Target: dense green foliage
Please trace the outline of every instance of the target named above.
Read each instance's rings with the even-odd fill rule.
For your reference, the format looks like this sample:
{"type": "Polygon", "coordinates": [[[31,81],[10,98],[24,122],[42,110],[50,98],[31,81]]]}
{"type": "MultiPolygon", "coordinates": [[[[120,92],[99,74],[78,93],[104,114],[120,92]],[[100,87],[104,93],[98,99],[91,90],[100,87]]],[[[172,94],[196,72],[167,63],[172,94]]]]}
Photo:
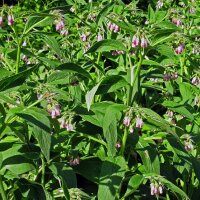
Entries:
{"type": "Polygon", "coordinates": [[[54,1],[26,0],[20,1],[10,8],[5,4],[1,7],[0,24],[0,183],[1,200],[12,200],[33,199],[38,200],[65,199],[122,200],[159,199],[176,200],[189,199],[196,200],[200,198],[200,66],[199,60],[200,34],[200,3],[194,0],[170,1],[141,1],[71,0],[54,1]]]}

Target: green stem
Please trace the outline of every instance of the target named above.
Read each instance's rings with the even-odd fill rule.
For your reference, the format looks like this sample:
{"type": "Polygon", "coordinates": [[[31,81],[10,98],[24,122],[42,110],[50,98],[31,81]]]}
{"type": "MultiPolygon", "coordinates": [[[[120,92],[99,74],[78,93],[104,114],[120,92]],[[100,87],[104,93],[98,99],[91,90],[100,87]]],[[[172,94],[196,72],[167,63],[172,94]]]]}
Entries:
{"type": "Polygon", "coordinates": [[[7,200],[7,198],[3,185],[2,177],[0,174],[0,191],[2,198],[2,200],[7,200]]]}
{"type": "Polygon", "coordinates": [[[180,56],[180,60],[181,72],[181,82],[183,82],[184,69],[185,63],[185,51],[182,59],[180,56]]]}
{"type": "Polygon", "coordinates": [[[44,188],[45,186],[45,159],[43,154],[41,155],[42,165],[42,174],[41,183],[44,188]]]}
{"type": "Polygon", "coordinates": [[[125,150],[126,143],[128,135],[128,130],[126,127],[124,133],[122,140],[122,144],[120,154],[123,155],[125,150]]]}
{"type": "MultiPolygon", "coordinates": [[[[133,102],[132,103],[133,99],[133,92],[136,81],[140,73],[140,69],[143,61],[143,56],[144,55],[140,54],[139,60],[136,71],[134,75],[134,77],[135,78],[131,79],[131,84],[130,88],[128,102],[126,103],[130,106],[131,106],[133,102]]],[[[131,68],[133,68],[132,65],[131,68]]],[[[132,77],[132,74],[131,75],[132,77]]]]}
{"type": "Polygon", "coordinates": [[[22,40],[21,38],[18,42],[17,53],[16,67],[16,74],[20,73],[19,72],[20,58],[21,48],[22,40]]]}

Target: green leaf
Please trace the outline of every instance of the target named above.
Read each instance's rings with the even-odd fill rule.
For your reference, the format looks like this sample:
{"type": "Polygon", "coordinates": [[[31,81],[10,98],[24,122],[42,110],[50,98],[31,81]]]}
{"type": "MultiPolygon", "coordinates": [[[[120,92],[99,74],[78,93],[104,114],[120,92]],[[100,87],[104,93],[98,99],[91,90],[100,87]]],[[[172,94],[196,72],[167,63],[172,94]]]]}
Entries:
{"type": "Polygon", "coordinates": [[[40,147],[47,161],[49,161],[50,153],[51,140],[51,136],[50,131],[51,133],[50,126],[50,121],[41,109],[31,108],[32,109],[27,109],[16,114],[27,121],[33,128],[33,133],[35,137],[38,141],[40,147]]]}
{"type": "Polygon", "coordinates": [[[142,108],[143,116],[150,122],[159,127],[160,127],[161,130],[165,130],[168,133],[173,133],[171,134],[176,135],[175,131],[171,128],[169,122],[165,121],[161,116],[152,110],[147,108],[142,108]]]}
{"type": "Polygon", "coordinates": [[[86,102],[88,111],[90,110],[90,107],[92,103],[93,99],[100,84],[99,82],[97,85],[93,87],[90,91],[88,91],[85,98],[86,98],[86,102]]]}
{"type": "Polygon", "coordinates": [[[102,9],[101,10],[98,15],[97,14],[96,21],[97,25],[98,25],[102,24],[102,22],[104,18],[111,9],[113,8],[114,2],[111,2],[109,3],[102,9]]]}
{"type": "Polygon", "coordinates": [[[151,6],[150,5],[149,3],[148,10],[148,18],[150,23],[154,23],[155,21],[155,13],[151,6]]]}
{"type": "Polygon", "coordinates": [[[117,40],[109,39],[105,40],[103,40],[96,43],[85,53],[101,52],[107,52],[113,50],[122,50],[126,52],[127,52],[127,50],[125,46],[124,47],[123,43],[117,40]]]}
{"type": "Polygon", "coordinates": [[[166,179],[162,177],[159,178],[161,182],[162,183],[173,192],[179,195],[179,199],[181,200],[185,199],[183,200],[189,200],[189,196],[188,198],[187,194],[174,184],[166,179]]]}
{"type": "Polygon", "coordinates": [[[112,200],[117,199],[118,191],[123,178],[127,168],[126,163],[126,162],[123,157],[119,156],[120,157],[111,158],[107,158],[106,161],[103,162],[101,172],[99,179],[99,180],[98,199],[101,200],[105,199],[106,200],[112,200]]]}
{"type": "Polygon", "coordinates": [[[2,91],[11,87],[14,87],[18,85],[21,85],[25,80],[28,76],[30,74],[37,69],[38,69],[39,65],[37,65],[33,66],[33,67],[23,71],[18,74],[14,75],[12,75],[1,80],[0,81],[0,89],[1,87],[0,91],[2,91]]]}
{"type": "Polygon", "coordinates": [[[124,196],[125,198],[127,197],[136,191],[143,182],[145,178],[143,177],[145,176],[137,174],[133,176],[132,176],[130,180],[129,181],[126,192],[124,196]]]}
{"type": "Polygon", "coordinates": [[[104,136],[106,140],[108,145],[107,144],[108,152],[108,156],[115,156],[116,152],[116,148],[115,146],[117,142],[117,136],[118,130],[117,132],[118,123],[121,117],[121,111],[126,107],[123,105],[119,104],[115,104],[110,106],[106,109],[105,115],[103,119],[103,130],[104,136]]]}
{"type": "Polygon", "coordinates": [[[97,94],[104,94],[113,92],[127,85],[128,84],[126,80],[122,77],[118,75],[111,75],[113,76],[109,76],[104,79],[100,84],[96,93],[97,94]]]}
{"type": "Polygon", "coordinates": [[[43,40],[44,40],[45,43],[49,45],[50,49],[54,51],[60,58],[61,56],[61,52],[59,43],[57,41],[54,36],[45,36],[43,40]]]}
{"type": "Polygon", "coordinates": [[[63,163],[53,162],[55,163],[52,163],[49,167],[49,168],[53,173],[53,174],[57,176],[62,177],[62,178],[65,182],[65,183],[67,186],[67,188],[75,188],[77,187],[77,183],[76,176],[72,168],[68,166],[63,163]]]}
{"type": "Polygon", "coordinates": [[[102,161],[95,157],[93,158],[88,158],[80,161],[80,165],[78,165],[75,167],[74,168],[75,173],[79,174],[88,180],[94,183],[98,184],[99,182],[99,178],[101,170],[102,162],[102,161]],[[88,166],[90,166],[90,170],[88,170],[88,166]]]}
{"type": "Polygon", "coordinates": [[[150,146],[143,138],[140,137],[138,142],[136,146],[137,149],[136,149],[140,156],[141,156],[144,167],[147,173],[153,173],[160,174],[160,165],[159,158],[157,154],[156,149],[155,150],[156,145],[152,146],[154,145],[150,146]]]}
{"type": "Polygon", "coordinates": [[[26,34],[36,27],[41,27],[46,26],[52,24],[53,20],[54,19],[50,18],[49,14],[38,14],[35,16],[30,16],[27,21],[25,25],[25,27],[23,33],[24,34],[26,34]]]}
{"type": "Polygon", "coordinates": [[[181,82],[183,83],[179,83],[179,87],[180,91],[183,101],[183,102],[187,102],[187,101],[191,102],[194,97],[192,93],[192,89],[190,84],[189,83],[181,82]]]}
{"type": "Polygon", "coordinates": [[[176,112],[186,117],[192,121],[194,121],[194,117],[184,105],[179,105],[181,104],[173,101],[164,101],[163,103],[163,107],[164,106],[175,112],[176,112]]]}
{"type": "Polygon", "coordinates": [[[92,80],[92,78],[90,74],[91,73],[89,73],[84,69],[76,64],[72,63],[64,63],[66,64],[62,64],[57,67],[56,66],[56,70],[66,71],[80,74],[85,77],[92,80]]]}

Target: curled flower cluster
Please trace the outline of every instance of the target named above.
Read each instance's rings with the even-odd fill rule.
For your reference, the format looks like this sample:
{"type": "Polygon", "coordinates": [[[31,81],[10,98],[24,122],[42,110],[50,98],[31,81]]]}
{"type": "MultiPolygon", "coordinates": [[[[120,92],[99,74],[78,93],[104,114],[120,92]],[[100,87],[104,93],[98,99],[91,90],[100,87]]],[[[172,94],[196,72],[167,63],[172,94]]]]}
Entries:
{"type": "Polygon", "coordinates": [[[124,51],[120,50],[114,50],[113,52],[112,50],[112,55],[115,56],[119,55],[124,54],[124,51]]]}
{"type": "Polygon", "coordinates": [[[185,45],[183,44],[181,44],[176,48],[175,49],[176,54],[180,54],[184,51],[185,47],[185,45]]]}
{"type": "Polygon", "coordinates": [[[194,76],[191,81],[192,84],[196,86],[198,86],[200,83],[200,78],[196,76],[194,76]]]}
{"type": "Polygon", "coordinates": [[[107,25],[109,30],[114,32],[115,33],[119,32],[120,31],[120,27],[117,25],[113,23],[109,22],[108,23],[107,25]]]}
{"type": "Polygon", "coordinates": [[[61,109],[59,104],[57,104],[53,105],[53,106],[49,104],[47,107],[47,109],[49,113],[50,114],[52,119],[56,118],[56,117],[60,116],[60,109],[61,109]]]}
{"type": "Polygon", "coordinates": [[[175,80],[179,77],[178,76],[177,72],[174,73],[168,72],[164,74],[163,79],[165,81],[175,80]]]}
{"type": "Polygon", "coordinates": [[[150,185],[151,195],[158,195],[163,194],[163,185],[160,183],[151,183],[150,185]]]}
{"type": "Polygon", "coordinates": [[[135,48],[141,46],[143,48],[149,47],[148,46],[149,43],[148,40],[143,36],[140,38],[137,34],[133,36],[132,43],[132,47],[135,48]]]}

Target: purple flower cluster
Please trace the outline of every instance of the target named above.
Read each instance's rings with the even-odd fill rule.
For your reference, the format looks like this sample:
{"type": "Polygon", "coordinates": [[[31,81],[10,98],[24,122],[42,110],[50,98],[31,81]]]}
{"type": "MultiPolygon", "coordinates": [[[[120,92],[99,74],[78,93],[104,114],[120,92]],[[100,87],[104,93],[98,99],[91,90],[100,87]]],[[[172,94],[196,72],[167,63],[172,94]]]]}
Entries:
{"type": "Polygon", "coordinates": [[[63,118],[61,122],[61,128],[66,128],[67,131],[73,131],[74,129],[73,124],[70,123],[72,122],[67,121],[63,118]]]}
{"type": "MultiPolygon", "coordinates": [[[[124,117],[123,124],[127,127],[129,127],[130,134],[131,133],[135,132],[134,131],[132,126],[131,125],[131,117],[127,115],[127,116],[124,117]]],[[[144,123],[141,117],[137,117],[136,120],[135,126],[136,128],[140,128],[141,129],[143,127],[144,123]]]]}
{"type": "Polygon", "coordinates": [[[163,194],[163,188],[162,184],[152,183],[150,184],[151,194],[152,195],[158,195],[163,194]]]}
{"type": "Polygon", "coordinates": [[[148,41],[145,37],[140,38],[138,35],[134,35],[132,41],[132,47],[135,48],[141,46],[143,48],[149,47],[148,46],[149,42],[148,41]]]}
{"type": "Polygon", "coordinates": [[[178,73],[177,72],[171,73],[172,72],[168,72],[164,74],[163,79],[165,81],[176,80],[178,77],[178,73]]]}
{"type": "Polygon", "coordinates": [[[196,76],[194,76],[191,81],[192,84],[196,86],[198,86],[200,83],[200,78],[196,76]]]}
{"type": "Polygon", "coordinates": [[[176,54],[180,54],[184,51],[185,47],[185,45],[183,44],[181,44],[176,48],[175,49],[176,54]]]}
{"type": "Polygon", "coordinates": [[[59,116],[60,116],[60,105],[58,104],[56,104],[52,106],[50,105],[48,105],[48,111],[51,116],[52,120],[53,119],[59,116]]]}
{"type": "Polygon", "coordinates": [[[58,19],[54,21],[55,27],[56,25],[56,31],[60,31],[60,34],[63,36],[67,36],[68,35],[68,31],[65,27],[64,20],[62,19],[58,19]]]}
{"type": "MultiPolygon", "coordinates": [[[[14,18],[13,14],[9,14],[7,18],[7,21],[9,22],[7,22],[9,26],[12,26],[14,23],[14,18]]],[[[4,25],[3,24],[3,16],[0,16],[0,26],[4,25]]]]}
{"type": "Polygon", "coordinates": [[[113,52],[112,50],[112,55],[115,56],[119,55],[124,54],[124,51],[120,50],[114,50],[113,52]]]}
{"type": "Polygon", "coordinates": [[[114,32],[115,33],[116,33],[120,31],[120,27],[118,25],[114,24],[115,23],[108,22],[107,26],[109,30],[114,32]]]}

